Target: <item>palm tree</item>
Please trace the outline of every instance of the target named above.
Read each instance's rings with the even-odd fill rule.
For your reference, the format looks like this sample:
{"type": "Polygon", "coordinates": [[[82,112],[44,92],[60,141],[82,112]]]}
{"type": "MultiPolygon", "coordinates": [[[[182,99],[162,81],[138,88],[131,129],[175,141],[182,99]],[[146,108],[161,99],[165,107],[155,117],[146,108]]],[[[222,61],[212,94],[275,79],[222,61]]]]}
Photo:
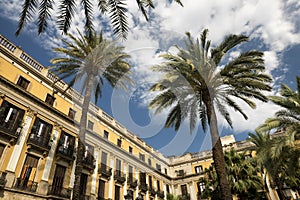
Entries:
{"type": "Polygon", "coordinates": [[[69,88],[73,86],[78,79],[82,82],[82,91],[84,91],[84,99],[82,105],[82,112],[79,127],[79,137],[75,173],[75,181],[73,191],[73,199],[75,200],[79,199],[80,183],[80,177],[82,169],[82,164],[84,148],[85,134],[86,130],[87,118],[92,92],[95,91],[95,99],[97,103],[99,95],[101,98],[102,91],[102,87],[105,81],[113,87],[121,87],[126,89],[126,83],[131,83],[128,73],[130,69],[130,65],[125,61],[130,56],[124,52],[124,46],[119,46],[114,42],[103,38],[102,32],[99,34],[93,33],[88,36],[84,36],[78,32],[80,36],[77,39],[73,34],[68,34],[69,38],[72,42],[68,42],[67,40],[63,40],[63,43],[67,46],[62,48],[55,48],[54,51],[58,53],[62,53],[62,57],[58,57],[51,60],[52,63],[56,65],[54,72],[58,74],[62,80],[63,79],[70,77],[69,88]]]}
{"type": "MultiPolygon", "coordinates": [[[[261,169],[257,164],[255,158],[249,157],[250,153],[246,151],[239,153],[236,150],[232,149],[225,153],[225,157],[226,167],[228,174],[228,178],[230,185],[232,193],[236,195],[241,199],[262,199],[264,195],[259,193],[263,188],[263,183],[262,178],[260,175],[261,169]]],[[[216,172],[213,166],[210,166],[210,168],[205,169],[205,176],[199,179],[200,182],[204,183],[205,187],[203,192],[201,193],[204,198],[220,199],[220,194],[216,172]]]]}
{"type": "Polygon", "coordinates": [[[270,177],[271,187],[275,188],[275,183],[278,187],[278,194],[280,197],[280,199],[286,199],[283,192],[284,186],[288,187],[295,190],[299,190],[300,176],[300,149],[295,146],[294,136],[286,135],[272,135],[268,133],[264,132],[259,132],[255,134],[250,133],[248,140],[252,142],[255,146],[251,148],[256,152],[256,158],[260,167],[265,169],[264,172],[264,178],[270,177]]]}
{"type": "MultiPolygon", "coordinates": [[[[15,35],[19,35],[23,28],[25,24],[29,22],[32,18],[33,13],[38,9],[38,34],[44,32],[48,25],[48,22],[51,17],[51,11],[53,10],[53,6],[55,2],[52,0],[24,0],[23,4],[23,8],[20,15],[18,28],[15,35]]],[[[119,37],[126,39],[128,31],[127,12],[126,0],[97,0],[98,8],[102,14],[109,14],[110,19],[113,29],[115,35],[119,37]]],[[[75,11],[77,6],[77,1],[73,0],[62,0],[59,5],[58,16],[57,24],[60,30],[62,30],[65,34],[69,30],[73,17],[75,11]]],[[[81,0],[80,3],[84,11],[85,17],[85,27],[86,31],[90,33],[94,29],[93,22],[93,1],[89,0],[81,0]]],[[[152,0],[136,0],[138,6],[147,21],[149,20],[147,9],[155,9],[154,4],[152,0]]],[[[176,0],[174,1],[183,6],[180,0],[176,0]]]]}
{"type": "Polygon", "coordinates": [[[200,39],[193,40],[188,32],[186,42],[185,40],[186,49],[177,47],[178,51],[177,55],[167,54],[161,55],[166,61],[158,65],[153,67],[153,70],[164,73],[164,77],[150,88],[150,91],[157,91],[161,92],[151,101],[149,107],[155,109],[157,113],[171,106],[171,108],[165,123],[165,127],[174,127],[177,131],[185,118],[189,119],[190,125],[190,129],[193,130],[200,119],[204,132],[208,123],[212,141],[212,147],[213,157],[221,189],[222,199],[232,199],[230,188],[228,183],[222,146],[219,136],[217,119],[216,114],[216,108],[232,127],[232,122],[226,105],[241,113],[244,118],[247,119],[246,115],[233,98],[242,100],[252,108],[255,108],[255,103],[249,98],[254,98],[266,102],[268,98],[262,94],[261,91],[270,91],[271,87],[268,85],[272,79],[267,75],[263,73],[265,69],[262,51],[245,51],[222,67],[220,65],[226,53],[236,46],[244,42],[248,41],[248,37],[241,35],[228,35],[221,44],[214,48],[210,49],[210,41],[205,39],[208,31],[206,28],[202,33],[200,39]]]}
{"type": "MultiPolygon", "coordinates": [[[[281,88],[279,92],[279,96],[270,96],[269,99],[274,103],[282,107],[282,109],[276,112],[274,117],[269,118],[260,126],[256,130],[258,136],[262,135],[269,138],[270,141],[268,146],[256,145],[257,150],[269,152],[269,155],[265,154],[261,154],[262,160],[262,164],[266,167],[267,171],[278,185],[280,194],[282,197],[282,190],[283,184],[289,184],[292,188],[293,182],[299,181],[299,172],[300,164],[299,148],[295,148],[295,137],[299,137],[300,133],[300,77],[296,77],[297,87],[295,91],[285,84],[281,84],[281,88]],[[273,135],[270,134],[271,131],[282,133],[273,135]],[[271,162],[272,166],[269,166],[271,162]],[[270,137],[275,136],[277,137],[270,137]]],[[[257,141],[254,135],[250,135],[255,143],[257,141]]]]}

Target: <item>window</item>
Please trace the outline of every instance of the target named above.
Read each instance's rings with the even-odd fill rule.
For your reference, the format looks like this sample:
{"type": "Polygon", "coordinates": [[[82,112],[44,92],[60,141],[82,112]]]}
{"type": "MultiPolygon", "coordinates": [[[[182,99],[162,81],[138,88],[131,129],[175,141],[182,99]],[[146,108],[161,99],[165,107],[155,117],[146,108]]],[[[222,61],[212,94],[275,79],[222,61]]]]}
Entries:
{"type": "Polygon", "coordinates": [[[35,120],[34,124],[31,130],[31,133],[29,137],[29,141],[33,142],[42,146],[48,146],[49,144],[50,137],[52,130],[52,125],[37,117],[35,120]]]}
{"type": "Polygon", "coordinates": [[[109,132],[105,130],[104,131],[104,138],[108,139],[109,135],[109,132]]]}
{"type": "Polygon", "coordinates": [[[166,187],[166,191],[168,195],[170,192],[170,187],[167,183],[166,187]]]}
{"type": "Polygon", "coordinates": [[[69,117],[71,119],[75,119],[75,117],[76,111],[71,108],[69,108],[68,118],[69,117]]]}
{"type": "Polygon", "coordinates": [[[28,86],[30,82],[31,81],[29,81],[23,77],[21,76],[20,76],[17,82],[17,85],[21,87],[26,90],[27,90],[28,86]]]}
{"type": "Polygon", "coordinates": [[[6,146],[7,145],[5,145],[1,143],[0,144],[0,158],[1,158],[4,150],[6,146]]]}
{"type": "Polygon", "coordinates": [[[149,183],[149,188],[152,189],[153,188],[152,185],[152,176],[149,176],[149,181],[148,179],[149,183]]]}
{"type": "Polygon", "coordinates": [[[74,150],[75,141],[75,137],[70,135],[65,132],[62,132],[62,133],[59,140],[58,148],[58,152],[63,153],[61,154],[67,155],[71,157],[73,156],[74,150]]]}
{"type": "Polygon", "coordinates": [[[55,99],[55,97],[49,94],[47,94],[45,101],[45,102],[51,106],[53,106],[55,99]]]}
{"type": "Polygon", "coordinates": [[[12,133],[19,133],[20,129],[21,130],[20,126],[21,126],[22,121],[25,111],[21,109],[6,101],[3,101],[3,102],[0,109],[0,127],[12,133]],[[19,127],[19,131],[18,129],[19,127]]]}
{"type": "Polygon", "coordinates": [[[128,176],[128,181],[129,183],[133,182],[133,167],[129,165],[128,170],[129,175],[128,176]]]}
{"type": "Polygon", "coordinates": [[[84,159],[91,159],[93,156],[94,151],[94,147],[90,145],[86,144],[85,149],[84,155],[84,159]]]}
{"type": "Polygon", "coordinates": [[[61,192],[63,188],[64,179],[66,168],[66,167],[60,165],[56,165],[56,167],[53,180],[52,185],[50,192],[52,194],[57,195],[61,195],[61,192]]]}
{"type": "Polygon", "coordinates": [[[161,165],[160,164],[156,164],[156,169],[159,171],[161,171],[161,165]]]}
{"type": "Polygon", "coordinates": [[[129,147],[129,153],[132,154],[133,153],[133,149],[130,145],[129,147]]]}
{"type": "Polygon", "coordinates": [[[121,176],[121,166],[122,164],[120,159],[116,159],[116,171],[117,175],[121,176]]]}
{"type": "Polygon", "coordinates": [[[185,173],[184,170],[181,170],[177,171],[177,176],[184,176],[185,173]]]}
{"type": "Polygon", "coordinates": [[[122,140],[121,139],[117,139],[117,146],[120,147],[122,146],[122,140]]]}
{"type": "Polygon", "coordinates": [[[150,165],[151,167],[152,163],[151,160],[152,159],[148,158],[148,165],[150,165]]]}
{"type": "Polygon", "coordinates": [[[88,120],[88,129],[93,130],[94,124],[92,121],[88,120]]]}
{"type": "Polygon", "coordinates": [[[37,167],[39,159],[39,158],[28,153],[20,175],[21,176],[17,179],[16,186],[17,188],[28,189],[33,189],[31,188],[35,185],[36,187],[36,183],[34,183],[37,167]]]}
{"type": "Polygon", "coordinates": [[[146,173],[144,172],[140,172],[140,178],[139,176],[140,180],[138,181],[140,181],[141,185],[146,185],[146,173]]]}
{"type": "Polygon", "coordinates": [[[205,183],[203,182],[198,182],[197,185],[198,193],[201,194],[205,189],[205,183]]]}
{"type": "Polygon", "coordinates": [[[108,156],[106,152],[102,152],[101,157],[101,168],[104,170],[106,170],[107,166],[107,156],[108,156]]]}
{"type": "Polygon", "coordinates": [[[161,181],[157,180],[157,191],[160,191],[160,182],[161,181]]]}
{"type": "Polygon", "coordinates": [[[79,193],[81,197],[84,197],[86,195],[86,191],[88,179],[88,175],[83,173],[81,173],[80,182],[80,189],[79,193]]]}
{"type": "Polygon", "coordinates": [[[120,186],[116,185],[115,186],[115,196],[114,194],[115,198],[113,199],[117,200],[120,200],[120,186]]]}
{"type": "Polygon", "coordinates": [[[98,199],[104,199],[105,195],[105,181],[104,181],[100,179],[99,182],[98,195],[98,199]]]}
{"type": "Polygon", "coordinates": [[[196,166],[195,169],[196,174],[202,173],[203,172],[203,168],[202,165],[198,165],[200,166],[196,166]]]}
{"type": "Polygon", "coordinates": [[[183,185],[181,185],[181,192],[182,196],[186,196],[188,194],[187,189],[187,185],[185,184],[183,185]]]}
{"type": "Polygon", "coordinates": [[[140,153],[139,154],[139,159],[143,161],[145,161],[145,155],[140,153]]]}
{"type": "Polygon", "coordinates": [[[165,172],[166,176],[168,173],[167,172],[167,168],[165,168],[165,172]]]}

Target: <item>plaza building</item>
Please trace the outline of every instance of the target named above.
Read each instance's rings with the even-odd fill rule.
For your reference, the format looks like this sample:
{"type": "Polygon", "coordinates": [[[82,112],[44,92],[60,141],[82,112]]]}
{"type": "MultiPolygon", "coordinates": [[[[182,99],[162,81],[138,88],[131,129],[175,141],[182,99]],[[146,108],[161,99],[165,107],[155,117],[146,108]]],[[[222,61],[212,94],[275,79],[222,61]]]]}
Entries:
{"type": "MultiPolygon", "coordinates": [[[[84,99],[77,91],[71,88],[64,92],[69,87],[65,82],[61,81],[52,73],[20,48],[1,35],[0,36],[0,198],[7,199],[29,200],[34,199],[40,200],[45,199],[71,199],[75,176],[76,150],[78,139],[78,126],[81,115],[81,105],[84,99]]],[[[85,149],[81,179],[80,195],[83,200],[124,199],[139,199],[152,200],[165,199],[168,193],[180,196],[184,199],[196,200],[200,198],[203,187],[198,179],[203,175],[204,169],[209,167],[213,163],[211,150],[197,153],[187,153],[182,156],[175,156],[167,157],[158,152],[129,130],[94,104],[90,103],[85,141],[85,149]]],[[[234,148],[241,151],[252,145],[248,141],[236,142],[232,134],[221,139],[225,148],[234,148]]],[[[278,199],[275,193],[271,199],[278,199]]]]}

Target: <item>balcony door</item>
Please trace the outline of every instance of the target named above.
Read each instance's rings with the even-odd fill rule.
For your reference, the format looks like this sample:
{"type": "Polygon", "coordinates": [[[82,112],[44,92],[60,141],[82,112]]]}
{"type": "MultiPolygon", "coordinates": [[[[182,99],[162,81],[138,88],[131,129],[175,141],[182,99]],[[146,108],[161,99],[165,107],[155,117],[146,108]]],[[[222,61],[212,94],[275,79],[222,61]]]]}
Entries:
{"type": "Polygon", "coordinates": [[[17,183],[16,187],[22,188],[25,189],[32,190],[32,186],[33,188],[35,184],[34,181],[35,177],[38,163],[39,159],[38,157],[28,154],[27,156],[21,172],[20,179],[19,177],[17,183]]]}
{"type": "Polygon", "coordinates": [[[53,180],[51,189],[51,193],[56,195],[60,195],[63,188],[63,184],[65,175],[66,167],[60,165],[56,165],[56,167],[53,180]]]}
{"type": "Polygon", "coordinates": [[[104,181],[100,179],[99,181],[98,196],[98,200],[103,200],[105,196],[105,181],[104,181]]]}

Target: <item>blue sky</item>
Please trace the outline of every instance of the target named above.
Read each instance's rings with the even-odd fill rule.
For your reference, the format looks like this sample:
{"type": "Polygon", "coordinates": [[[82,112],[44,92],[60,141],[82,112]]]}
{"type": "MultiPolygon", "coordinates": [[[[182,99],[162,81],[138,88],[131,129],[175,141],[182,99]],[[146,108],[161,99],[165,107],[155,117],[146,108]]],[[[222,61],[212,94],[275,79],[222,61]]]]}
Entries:
{"type": "MultiPolygon", "coordinates": [[[[154,95],[145,92],[154,81],[158,79],[159,75],[152,72],[149,67],[160,62],[159,54],[174,51],[174,44],[182,44],[185,32],[190,31],[193,37],[197,37],[204,28],[209,28],[208,38],[212,40],[212,45],[219,43],[229,33],[250,35],[251,41],[230,52],[228,59],[235,57],[241,51],[245,49],[257,49],[265,52],[266,71],[274,78],[273,86],[274,90],[266,95],[278,94],[279,83],[283,82],[295,88],[295,76],[300,74],[300,2],[296,0],[214,0],[210,1],[200,0],[196,1],[190,0],[182,0],[184,6],[183,8],[176,4],[170,4],[166,1],[155,1],[156,9],[151,12],[151,20],[147,23],[139,11],[135,1],[128,0],[128,18],[130,30],[127,40],[119,42],[126,47],[126,51],[131,55],[131,62],[133,66],[133,78],[137,83],[126,93],[106,87],[103,97],[100,101],[99,106],[108,113],[149,144],[166,155],[179,155],[188,151],[196,152],[210,147],[210,134],[204,134],[199,127],[191,135],[186,122],[178,132],[163,128],[166,112],[156,115],[146,107],[154,95]]],[[[0,33],[19,46],[30,55],[45,66],[50,66],[49,60],[55,56],[51,49],[61,45],[60,38],[64,37],[55,25],[55,16],[54,14],[46,32],[40,35],[37,34],[37,28],[34,22],[27,25],[19,37],[15,37],[14,33],[17,28],[18,13],[21,9],[23,1],[15,0],[0,0],[0,33]]],[[[258,103],[257,109],[252,110],[241,104],[249,117],[247,121],[233,111],[231,113],[234,129],[230,129],[220,117],[219,122],[219,130],[222,135],[233,133],[238,141],[243,139],[268,117],[272,116],[279,108],[271,103],[258,103]]],[[[104,29],[107,37],[111,37],[110,28],[107,24],[107,16],[102,16],[100,21],[100,14],[95,8],[96,30],[104,29]]],[[[76,33],[76,28],[83,30],[84,25],[82,12],[78,10],[74,18],[70,33],[76,33]]]]}

